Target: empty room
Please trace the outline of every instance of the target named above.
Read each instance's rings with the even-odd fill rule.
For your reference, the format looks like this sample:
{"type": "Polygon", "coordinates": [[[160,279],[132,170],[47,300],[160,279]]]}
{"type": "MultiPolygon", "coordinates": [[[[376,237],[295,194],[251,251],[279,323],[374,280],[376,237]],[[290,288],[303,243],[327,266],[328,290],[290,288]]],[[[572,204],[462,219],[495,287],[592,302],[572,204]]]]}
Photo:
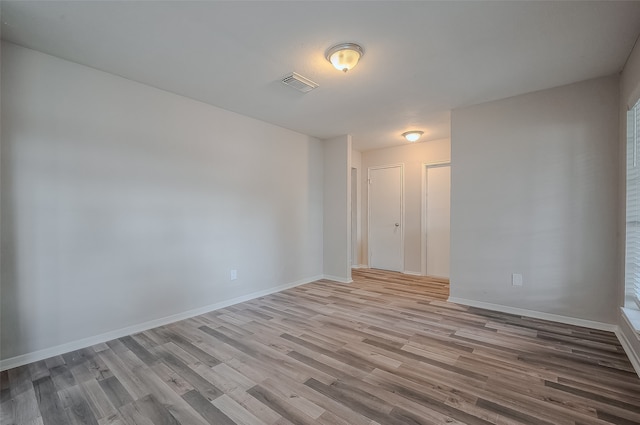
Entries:
{"type": "Polygon", "coordinates": [[[0,1],[0,425],[245,425],[548,424],[573,425],[640,424],[640,1],[0,1]]]}

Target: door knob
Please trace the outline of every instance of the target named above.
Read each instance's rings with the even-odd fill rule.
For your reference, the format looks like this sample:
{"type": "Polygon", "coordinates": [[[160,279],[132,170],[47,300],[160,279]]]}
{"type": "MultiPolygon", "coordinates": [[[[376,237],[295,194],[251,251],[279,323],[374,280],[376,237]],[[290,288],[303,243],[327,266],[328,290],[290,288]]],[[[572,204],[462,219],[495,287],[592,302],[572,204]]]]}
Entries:
{"type": "Polygon", "coordinates": [[[399,227],[401,225],[399,223],[395,223],[395,227],[399,227]]]}

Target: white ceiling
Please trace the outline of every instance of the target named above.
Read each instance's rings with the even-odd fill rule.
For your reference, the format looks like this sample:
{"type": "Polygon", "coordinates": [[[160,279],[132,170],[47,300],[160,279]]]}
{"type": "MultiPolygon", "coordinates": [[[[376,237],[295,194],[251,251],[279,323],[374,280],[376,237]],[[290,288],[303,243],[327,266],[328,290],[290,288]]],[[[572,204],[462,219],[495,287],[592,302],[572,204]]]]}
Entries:
{"type": "Polygon", "coordinates": [[[450,137],[450,109],[620,72],[640,32],[640,2],[450,2],[364,2],[310,1],[154,2],[78,1],[60,2],[2,1],[2,38],[27,47],[122,76],[322,139],[352,133],[354,149],[366,150],[403,144],[400,134],[409,129],[425,130],[424,141],[450,137]],[[324,59],[324,51],[336,43],[358,41],[366,51],[359,65],[346,75],[336,70],[324,59]],[[305,95],[281,84],[278,80],[293,70],[319,83],[319,88],[305,95]]]}

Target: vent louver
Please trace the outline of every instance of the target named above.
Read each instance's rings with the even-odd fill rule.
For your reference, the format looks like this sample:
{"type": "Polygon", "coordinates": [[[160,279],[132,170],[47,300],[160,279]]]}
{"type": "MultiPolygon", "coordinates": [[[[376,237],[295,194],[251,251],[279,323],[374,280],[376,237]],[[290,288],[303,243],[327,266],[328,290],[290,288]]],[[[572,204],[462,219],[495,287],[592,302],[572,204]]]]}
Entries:
{"type": "Polygon", "coordinates": [[[311,80],[298,74],[294,72],[285,77],[281,80],[283,84],[287,85],[301,92],[306,93],[318,87],[319,85],[311,80]]]}

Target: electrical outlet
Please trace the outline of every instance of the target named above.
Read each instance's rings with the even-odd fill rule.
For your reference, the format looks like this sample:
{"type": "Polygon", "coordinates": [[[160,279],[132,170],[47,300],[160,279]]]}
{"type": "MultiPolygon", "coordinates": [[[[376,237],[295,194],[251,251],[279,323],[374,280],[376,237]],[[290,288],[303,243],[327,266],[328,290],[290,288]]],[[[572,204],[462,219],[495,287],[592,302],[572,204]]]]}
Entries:
{"type": "Polygon", "coordinates": [[[514,273],[513,275],[512,273],[512,285],[515,286],[522,286],[523,284],[523,278],[522,274],[518,274],[514,273]]]}
{"type": "Polygon", "coordinates": [[[232,281],[237,279],[237,270],[234,269],[230,271],[230,280],[232,280],[232,281]]]}

